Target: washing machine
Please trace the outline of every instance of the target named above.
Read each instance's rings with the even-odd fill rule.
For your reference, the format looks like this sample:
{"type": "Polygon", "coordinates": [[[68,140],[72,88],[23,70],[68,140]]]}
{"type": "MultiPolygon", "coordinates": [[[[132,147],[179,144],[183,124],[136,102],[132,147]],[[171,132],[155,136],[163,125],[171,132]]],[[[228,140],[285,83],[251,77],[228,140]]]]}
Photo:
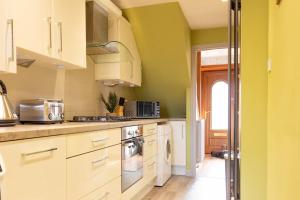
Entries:
{"type": "Polygon", "coordinates": [[[156,186],[162,186],[168,181],[171,176],[171,132],[172,130],[170,125],[168,124],[158,125],[158,129],[157,142],[158,140],[157,146],[158,150],[157,161],[157,175],[156,186]]]}

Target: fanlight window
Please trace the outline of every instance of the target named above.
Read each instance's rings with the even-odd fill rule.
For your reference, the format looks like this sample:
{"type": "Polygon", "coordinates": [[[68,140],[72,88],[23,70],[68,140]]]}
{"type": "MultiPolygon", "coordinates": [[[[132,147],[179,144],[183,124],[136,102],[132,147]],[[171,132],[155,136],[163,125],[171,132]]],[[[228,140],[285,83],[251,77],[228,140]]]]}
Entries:
{"type": "Polygon", "coordinates": [[[226,82],[222,81],[218,81],[212,86],[212,90],[211,95],[212,95],[211,100],[211,127],[212,130],[224,130],[228,129],[228,85],[226,82]]]}

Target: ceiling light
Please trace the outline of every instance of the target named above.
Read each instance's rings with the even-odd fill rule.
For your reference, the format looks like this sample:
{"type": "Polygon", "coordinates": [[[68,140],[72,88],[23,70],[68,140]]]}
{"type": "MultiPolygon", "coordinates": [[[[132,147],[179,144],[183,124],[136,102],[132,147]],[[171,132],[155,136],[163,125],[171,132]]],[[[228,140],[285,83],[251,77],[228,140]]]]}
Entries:
{"type": "Polygon", "coordinates": [[[220,0],[223,2],[228,2],[228,0],[220,0]]]}

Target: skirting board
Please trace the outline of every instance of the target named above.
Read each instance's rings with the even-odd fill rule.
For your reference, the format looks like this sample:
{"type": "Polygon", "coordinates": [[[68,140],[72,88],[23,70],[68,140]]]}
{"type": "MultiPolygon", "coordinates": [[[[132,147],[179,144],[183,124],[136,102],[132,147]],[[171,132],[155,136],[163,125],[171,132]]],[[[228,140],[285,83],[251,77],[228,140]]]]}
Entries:
{"type": "Polygon", "coordinates": [[[172,166],[172,175],[180,175],[185,176],[186,174],[186,167],[184,166],[172,166]]]}

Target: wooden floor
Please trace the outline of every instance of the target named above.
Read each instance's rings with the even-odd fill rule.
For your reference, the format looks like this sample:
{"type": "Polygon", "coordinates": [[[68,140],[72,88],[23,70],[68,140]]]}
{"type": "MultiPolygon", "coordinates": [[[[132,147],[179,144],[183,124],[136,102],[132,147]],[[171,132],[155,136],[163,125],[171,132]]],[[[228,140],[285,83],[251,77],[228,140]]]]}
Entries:
{"type": "Polygon", "coordinates": [[[207,157],[204,162],[197,170],[197,178],[192,178],[181,176],[174,176],[168,181],[164,187],[156,187],[142,199],[144,200],[225,200],[226,195],[225,182],[225,164],[224,160],[220,159],[213,158],[207,157]]]}

